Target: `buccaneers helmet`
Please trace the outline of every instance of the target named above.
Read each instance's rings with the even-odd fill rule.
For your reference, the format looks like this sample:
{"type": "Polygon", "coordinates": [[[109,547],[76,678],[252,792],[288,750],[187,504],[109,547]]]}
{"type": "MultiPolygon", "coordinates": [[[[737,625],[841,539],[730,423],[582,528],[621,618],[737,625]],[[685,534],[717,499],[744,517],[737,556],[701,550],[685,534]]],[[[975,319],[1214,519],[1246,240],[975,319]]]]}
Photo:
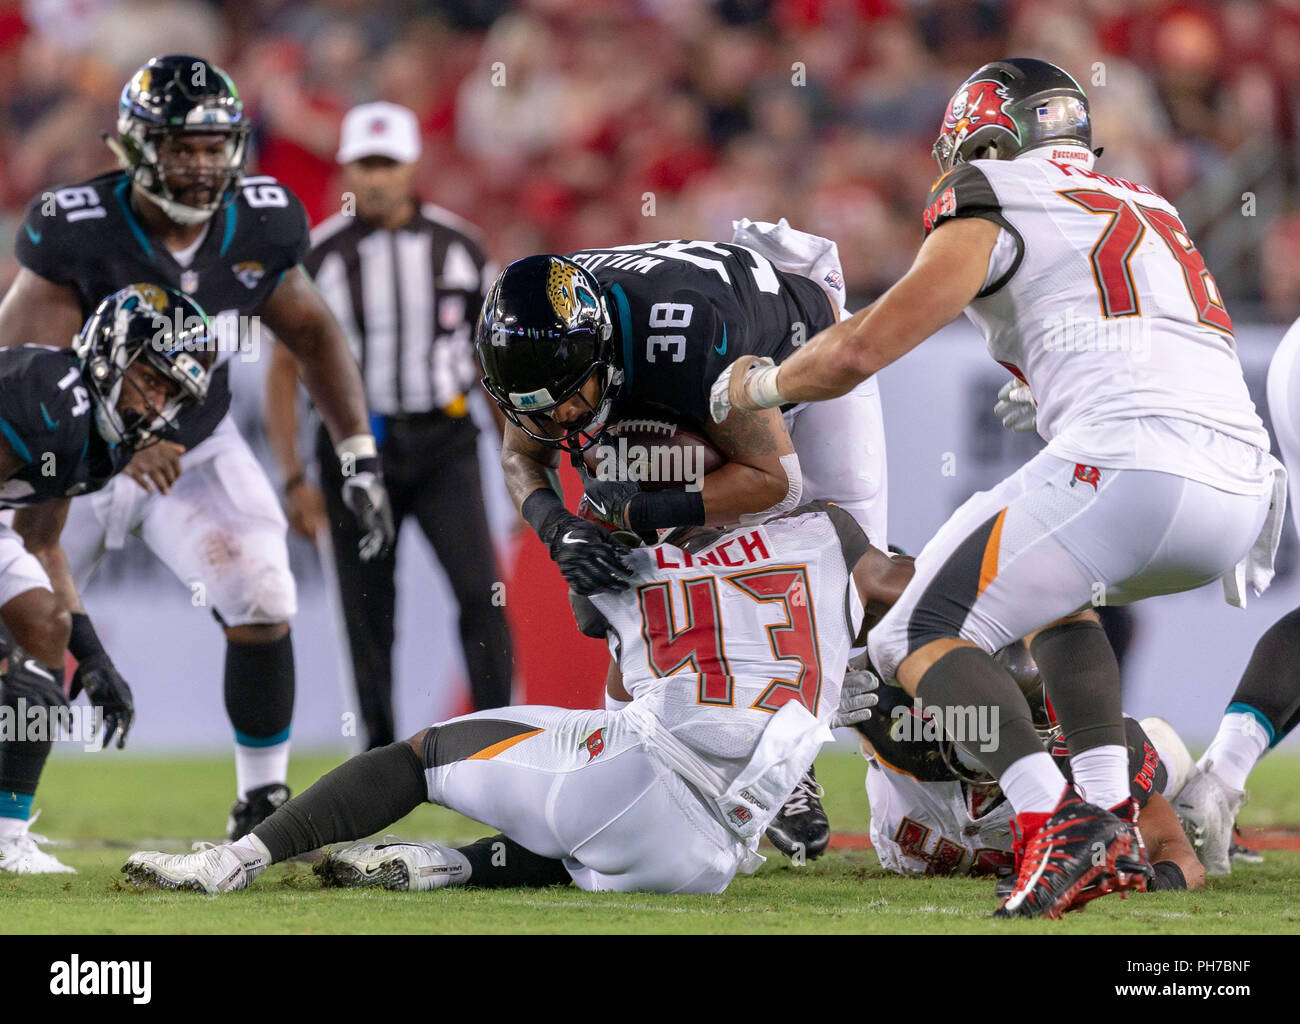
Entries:
{"type": "Polygon", "coordinates": [[[200,403],[205,399],[215,346],[208,317],[192,298],[154,284],[132,284],[103,299],[74,340],[73,349],[79,361],[83,383],[89,391],[98,431],[106,441],[136,451],[156,439],[161,431],[174,428],[177,414],[186,403],[200,403]],[[147,414],[119,408],[123,387],[132,386],[126,372],[136,360],[143,360],[171,384],[171,395],[161,410],[146,400],[147,414]]]}
{"type": "Polygon", "coordinates": [[[541,444],[576,453],[596,444],[622,387],[625,372],[615,359],[613,325],[601,287],[590,271],[559,255],[535,255],[511,263],[499,275],[486,296],[476,332],[475,348],[483,373],[482,384],[509,420],[541,444]],[[595,374],[601,389],[594,402],[587,401],[588,413],[571,425],[556,422],[550,414],[579,393],[595,374]]]}
{"type": "Polygon", "coordinates": [[[237,89],[223,70],[203,59],[191,56],[175,55],[152,58],[134,74],[122,90],[119,105],[116,139],[106,136],[106,140],[132,178],[133,185],[179,224],[195,224],[208,219],[218,208],[233,198],[243,172],[249,126],[237,89]],[[183,135],[223,136],[222,155],[186,168],[168,167],[160,149],[167,138],[183,135]],[[207,193],[207,198],[182,202],[176,193],[194,190],[197,186],[207,193]]]}
{"type": "Polygon", "coordinates": [[[1072,76],[1052,63],[1030,58],[1017,58],[992,62],[981,67],[961,85],[950,100],[932,152],[944,174],[958,164],[976,159],[1008,160],[1047,145],[1076,146],[1091,151],[1091,127],[1086,96],[1072,76]]]}

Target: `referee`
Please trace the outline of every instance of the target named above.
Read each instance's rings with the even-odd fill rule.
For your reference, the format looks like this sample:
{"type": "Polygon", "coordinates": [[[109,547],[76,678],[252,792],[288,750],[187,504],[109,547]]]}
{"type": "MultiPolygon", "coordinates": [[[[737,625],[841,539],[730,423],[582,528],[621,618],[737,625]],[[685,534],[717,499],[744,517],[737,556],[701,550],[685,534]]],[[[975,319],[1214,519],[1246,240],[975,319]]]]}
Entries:
{"type": "MultiPolygon", "coordinates": [[[[477,451],[477,429],[470,416],[466,396],[478,380],[470,339],[486,290],[495,276],[474,227],[449,212],[414,198],[412,183],[420,150],[418,123],[411,110],[388,103],[370,103],[352,109],[344,118],[338,157],[355,210],[346,209],[316,226],[305,266],[345,330],[360,366],[397,527],[409,514],[415,517],[447,575],[459,607],[459,631],[476,711],[510,704],[512,675],[511,642],[503,610],[493,599],[493,582],[499,579],[485,511],[477,451]]],[[[283,473],[287,511],[292,528],[313,540],[326,524],[330,533],[362,718],[370,749],[395,741],[392,695],[396,549],[386,557],[363,563],[358,555],[359,531],[341,501],[340,465],[323,427],[316,443],[321,490],[309,483],[297,450],[296,383],[293,359],[277,344],[268,381],[267,430],[283,473]]]]}

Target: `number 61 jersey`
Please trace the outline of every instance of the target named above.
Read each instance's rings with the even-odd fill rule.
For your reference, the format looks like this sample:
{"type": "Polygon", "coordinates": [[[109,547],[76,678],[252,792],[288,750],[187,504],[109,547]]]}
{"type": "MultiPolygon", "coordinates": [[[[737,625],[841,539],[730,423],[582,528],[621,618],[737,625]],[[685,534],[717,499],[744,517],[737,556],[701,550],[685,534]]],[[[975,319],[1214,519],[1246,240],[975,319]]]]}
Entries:
{"type": "Polygon", "coordinates": [[[1037,426],[1052,456],[1103,468],[1133,468],[1170,472],[1239,493],[1259,493],[1268,438],[1248,393],[1236,352],[1231,321],[1213,278],[1172,204],[1149,188],[1090,170],[1077,163],[1030,156],[1011,161],[979,160],[957,166],[933,185],[923,219],[927,234],[949,218],[986,218],[1002,227],[991,258],[985,284],[966,312],[984,335],[991,356],[1029,384],[1037,404],[1037,426]]]}
{"type": "Polygon", "coordinates": [[[213,320],[219,347],[205,402],[181,410],[177,435],[169,438],[191,449],[212,432],[228,410],[230,402],[228,357],[243,344],[260,342],[242,337],[244,326],[278,284],[284,272],[299,263],[310,247],[307,218],[300,201],[286,188],[268,177],[245,177],[232,200],[211,215],[191,256],[182,263],[145,229],[131,205],[131,182],[126,172],[117,171],[75,185],[40,193],[29,204],[15,243],[15,256],[21,265],[48,280],[74,289],[85,320],[102,298],[135,281],[158,283],[192,296],[213,320]]]}
{"type": "Polygon", "coordinates": [[[603,617],[601,624],[622,671],[624,687],[670,734],[730,781],[745,765],[774,714],[788,702],[799,703],[824,725],[835,712],[852,641],[863,611],[849,569],[868,548],[867,538],[853,518],[840,507],[818,500],[760,525],[704,534],[698,546],[662,544],[631,551],[635,572],[627,591],[598,593],[589,599],[603,617]]]}

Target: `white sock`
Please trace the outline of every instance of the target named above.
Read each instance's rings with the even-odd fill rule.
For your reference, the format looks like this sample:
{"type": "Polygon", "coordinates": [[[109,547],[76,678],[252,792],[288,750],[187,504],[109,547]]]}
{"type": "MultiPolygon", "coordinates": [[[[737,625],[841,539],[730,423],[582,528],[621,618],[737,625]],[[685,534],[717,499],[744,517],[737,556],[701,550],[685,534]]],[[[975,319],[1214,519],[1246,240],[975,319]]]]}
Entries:
{"type": "Polygon", "coordinates": [[[1128,750],[1124,745],[1115,744],[1096,747],[1070,757],[1073,780],[1086,802],[1109,810],[1132,796],[1128,768],[1128,750]]]}
{"type": "Polygon", "coordinates": [[[1013,762],[999,777],[999,785],[1017,813],[1051,813],[1060,801],[1067,784],[1064,777],[1050,755],[1045,751],[1027,755],[1013,762]]]}
{"type": "Polygon", "coordinates": [[[250,881],[268,867],[272,861],[269,849],[254,834],[250,833],[231,845],[233,849],[240,858],[250,881]]]}
{"type": "Polygon", "coordinates": [[[263,747],[253,747],[235,743],[235,762],[238,800],[245,800],[250,791],[271,784],[286,782],[291,742],[286,740],[281,743],[263,747]]]}
{"type": "Polygon", "coordinates": [[[1210,770],[1233,790],[1244,790],[1247,778],[1259,759],[1268,748],[1269,741],[1267,733],[1252,714],[1241,712],[1232,712],[1224,715],[1217,733],[1209,748],[1197,763],[1198,769],[1203,770],[1212,762],[1210,770]]]}
{"type": "Polygon", "coordinates": [[[23,834],[27,829],[29,823],[27,819],[4,817],[0,817],[0,838],[10,838],[23,834]]]}

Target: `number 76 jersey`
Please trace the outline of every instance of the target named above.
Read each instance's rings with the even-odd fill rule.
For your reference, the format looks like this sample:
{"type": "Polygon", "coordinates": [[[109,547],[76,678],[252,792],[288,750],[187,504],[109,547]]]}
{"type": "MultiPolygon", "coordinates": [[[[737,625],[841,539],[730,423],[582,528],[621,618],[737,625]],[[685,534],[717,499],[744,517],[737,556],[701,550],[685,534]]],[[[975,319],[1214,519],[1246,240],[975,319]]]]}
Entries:
{"type": "Polygon", "coordinates": [[[645,707],[680,741],[730,779],[746,763],[775,712],[788,702],[799,703],[824,724],[836,710],[851,643],[863,612],[848,569],[869,547],[864,533],[849,514],[837,506],[819,500],[758,526],[737,528],[705,537],[701,546],[661,544],[632,551],[635,574],[627,591],[597,593],[590,599],[601,614],[628,693],[645,707]]]}
{"type": "Polygon", "coordinates": [[[1230,317],[1211,273],[1173,205],[1147,187],[1058,160],[1028,157],[1012,161],[977,160],[957,167],[934,183],[923,218],[927,234],[951,218],[980,217],[1001,226],[983,288],[967,308],[967,315],[983,333],[992,357],[1029,384],[1038,406],[1037,423],[1050,455],[1104,468],[1134,468],[1171,472],[1236,491],[1259,489],[1238,484],[1257,475],[1248,463],[1270,444],[1246,387],[1235,348],[1230,317]],[[1203,456],[1195,449],[1226,445],[1203,456]]]}

